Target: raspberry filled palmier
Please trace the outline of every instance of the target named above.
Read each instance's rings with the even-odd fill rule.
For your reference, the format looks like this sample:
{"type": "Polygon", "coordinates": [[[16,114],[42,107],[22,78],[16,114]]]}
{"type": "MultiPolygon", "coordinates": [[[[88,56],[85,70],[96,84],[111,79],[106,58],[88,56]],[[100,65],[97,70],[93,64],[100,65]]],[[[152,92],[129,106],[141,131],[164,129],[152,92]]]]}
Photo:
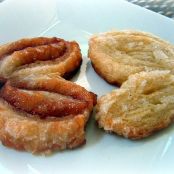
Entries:
{"type": "Polygon", "coordinates": [[[74,148],[85,143],[85,126],[88,120],[90,114],[96,102],[96,95],[88,91],[84,88],[72,82],[68,81],[63,78],[65,75],[70,74],[79,67],[82,59],[79,47],[76,42],[68,42],[61,39],[53,38],[35,38],[33,39],[25,39],[0,47],[1,67],[0,74],[1,78],[1,82],[5,83],[0,92],[0,139],[3,144],[9,147],[34,153],[39,153],[48,154],[56,150],[61,150],[69,148],[74,148]]]}

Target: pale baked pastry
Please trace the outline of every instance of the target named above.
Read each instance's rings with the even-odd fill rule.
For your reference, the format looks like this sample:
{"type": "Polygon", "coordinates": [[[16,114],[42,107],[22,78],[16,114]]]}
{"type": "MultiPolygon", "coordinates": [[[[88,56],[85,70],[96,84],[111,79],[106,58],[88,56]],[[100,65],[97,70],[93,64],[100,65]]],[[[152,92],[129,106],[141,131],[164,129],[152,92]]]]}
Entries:
{"type": "Polygon", "coordinates": [[[170,70],[173,75],[174,73],[174,46],[156,36],[143,32],[123,30],[124,31],[117,31],[102,33],[94,36],[90,39],[89,44],[89,57],[96,72],[108,82],[114,84],[120,85],[127,79],[129,75],[139,72],[143,71],[160,70],[170,70]]]}
{"type": "Polygon", "coordinates": [[[114,90],[98,99],[98,102],[96,108],[97,112],[95,117],[98,123],[99,127],[109,132],[113,132],[119,135],[129,138],[134,139],[138,139],[149,136],[155,131],[162,129],[166,127],[173,121],[174,115],[174,76],[168,71],[164,71],[156,70],[149,72],[142,72],[129,76],[128,80],[122,84],[121,88],[114,90]]]}
{"type": "Polygon", "coordinates": [[[9,147],[34,153],[39,153],[48,154],[55,150],[61,150],[69,148],[74,148],[85,143],[85,126],[88,120],[90,114],[96,102],[96,95],[88,91],[84,88],[72,82],[63,79],[64,75],[71,73],[79,67],[82,59],[79,47],[76,42],[68,42],[61,39],[53,38],[36,38],[32,39],[25,39],[0,47],[1,58],[0,69],[1,82],[6,82],[0,91],[0,139],[3,144],[9,147]]]}

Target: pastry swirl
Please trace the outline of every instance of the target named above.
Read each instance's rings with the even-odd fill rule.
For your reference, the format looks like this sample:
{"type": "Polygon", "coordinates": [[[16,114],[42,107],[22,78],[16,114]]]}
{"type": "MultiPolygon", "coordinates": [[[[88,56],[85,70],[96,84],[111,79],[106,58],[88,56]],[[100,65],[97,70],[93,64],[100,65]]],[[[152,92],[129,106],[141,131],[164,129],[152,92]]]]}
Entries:
{"type": "Polygon", "coordinates": [[[79,47],[77,43],[73,41],[74,42],[63,41],[65,40],[57,38],[53,37],[54,38],[37,37],[39,38],[26,39],[22,39],[18,41],[12,43],[6,44],[0,47],[0,82],[4,82],[11,77],[16,76],[25,75],[25,76],[33,74],[37,75],[42,74],[58,73],[60,77],[66,75],[65,73],[70,73],[80,66],[82,60],[80,51],[79,47]]]}
{"type": "Polygon", "coordinates": [[[5,145],[20,150],[25,150],[34,153],[42,153],[46,154],[56,150],[60,150],[77,147],[85,142],[85,131],[84,129],[94,105],[96,104],[96,95],[88,91],[84,88],[63,78],[66,74],[70,74],[80,66],[82,60],[80,50],[78,44],[75,42],[69,42],[56,38],[34,38],[32,39],[24,39],[0,47],[0,76],[1,82],[5,83],[0,92],[0,141],[5,145]]]}

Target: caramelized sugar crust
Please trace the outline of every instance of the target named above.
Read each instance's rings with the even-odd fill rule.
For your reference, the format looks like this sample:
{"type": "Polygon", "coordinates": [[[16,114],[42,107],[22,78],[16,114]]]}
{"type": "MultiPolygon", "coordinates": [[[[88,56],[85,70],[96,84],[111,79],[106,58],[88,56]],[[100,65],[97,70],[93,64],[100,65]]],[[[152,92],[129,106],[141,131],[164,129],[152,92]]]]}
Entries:
{"type": "Polygon", "coordinates": [[[5,83],[0,92],[0,138],[3,144],[16,149],[29,151],[33,153],[42,153],[46,154],[56,150],[60,150],[77,147],[85,142],[85,126],[93,107],[96,103],[96,95],[88,91],[84,88],[72,82],[65,80],[64,75],[71,74],[80,66],[82,59],[79,46],[75,41],[71,42],[62,40],[64,39],[39,37],[40,38],[22,39],[18,41],[4,45],[0,47],[0,82],[5,83]]]}

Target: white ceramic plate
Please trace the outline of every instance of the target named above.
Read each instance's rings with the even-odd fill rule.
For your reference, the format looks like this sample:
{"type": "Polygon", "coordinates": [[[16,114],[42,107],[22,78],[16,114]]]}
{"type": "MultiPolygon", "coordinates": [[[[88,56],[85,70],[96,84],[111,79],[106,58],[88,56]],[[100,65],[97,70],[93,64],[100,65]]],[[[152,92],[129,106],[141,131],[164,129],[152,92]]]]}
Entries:
{"type": "MultiPolygon", "coordinates": [[[[94,92],[100,96],[110,91],[115,87],[109,85],[100,78],[93,70],[87,57],[88,39],[92,33],[102,32],[114,29],[133,29],[142,30],[154,33],[162,38],[174,43],[174,22],[170,19],[121,0],[68,0],[48,0],[5,0],[0,5],[0,43],[3,43],[25,37],[37,36],[41,35],[48,36],[56,36],[71,40],[77,40],[80,44],[82,51],[84,60],[80,72],[73,80],[90,90],[94,92]]],[[[0,144],[0,174],[18,174],[22,173],[43,174],[60,173],[67,174],[71,173],[82,174],[96,173],[94,174],[135,173],[156,173],[160,174],[167,173],[173,173],[174,169],[173,163],[174,153],[174,127],[172,126],[146,139],[138,141],[132,141],[113,135],[107,134],[97,128],[92,118],[87,127],[87,144],[80,148],[56,153],[50,157],[34,156],[25,152],[20,152],[4,147],[0,144]]]]}

